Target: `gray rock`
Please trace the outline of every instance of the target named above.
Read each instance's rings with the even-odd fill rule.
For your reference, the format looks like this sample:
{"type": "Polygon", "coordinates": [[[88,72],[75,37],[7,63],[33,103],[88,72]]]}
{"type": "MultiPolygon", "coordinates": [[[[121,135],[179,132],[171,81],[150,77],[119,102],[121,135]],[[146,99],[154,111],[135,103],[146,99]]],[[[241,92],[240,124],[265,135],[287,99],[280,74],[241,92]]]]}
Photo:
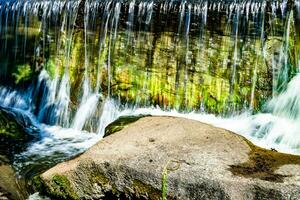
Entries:
{"type": "Polygon", "coordinates": [[[13,200],[25,200],[28,195],[25,189],[25,183],[21,180],[18,179],[16,174],[13,168],[7,163],[2,162],[1,164],[0,162],[0,200],[4,200],[8,199],[13,200]]]}
{"type": "Polygon", "coordinates": [[[74,159],[57,165],[34,179],[34,184],[36,189],[56,199],[167,199],[210,199],[300,199],[300,174],[289,168],[299,169],[300,157],[292,155],[284,154],[260,148],[255,146],[244,138],[231,132],[192,120],[170,117],[145,117],[129,125],[120,131],[103,139],[85,153],[74,159]]]}

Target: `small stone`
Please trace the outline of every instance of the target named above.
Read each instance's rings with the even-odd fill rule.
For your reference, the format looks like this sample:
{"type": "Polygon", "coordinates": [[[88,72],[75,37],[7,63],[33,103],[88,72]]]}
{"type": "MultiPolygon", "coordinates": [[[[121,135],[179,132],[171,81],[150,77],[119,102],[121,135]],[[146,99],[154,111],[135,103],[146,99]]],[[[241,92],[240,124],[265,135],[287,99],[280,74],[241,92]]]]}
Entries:
{"type": "Polygon", "coordinates": [[[155,142],[155,139],[151,138],[150,137],[149,142],[155,142]]]}

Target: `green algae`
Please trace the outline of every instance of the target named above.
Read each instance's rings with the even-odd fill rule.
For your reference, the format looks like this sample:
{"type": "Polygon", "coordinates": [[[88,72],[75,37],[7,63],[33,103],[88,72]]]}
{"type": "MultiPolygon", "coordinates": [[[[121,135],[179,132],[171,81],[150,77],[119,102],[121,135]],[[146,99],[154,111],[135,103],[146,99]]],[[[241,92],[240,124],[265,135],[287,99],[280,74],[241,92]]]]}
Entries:
{"type": "Polygon", "coordinates": [[[73,190],[70,182],[66,176],[57,174],[52,177],[52,179],[48,182],[45,181],[39,176],[34,177],[32,182],[34,189],[40,192],[41,194],[46,195],[54,199],[61,200],[79,200],[78,196],[73,190]]]}
{"type": "Polygon", "coordinates": [[[103,187],[108,185],[109,184],[109,180],[105,175],[101,174],[96,174],[91,177],[91,181],[92,183],[96,183],[102,186],[103,187]]]}
{"type": "Polygon", "coordinates": [[[141,182],[143,181],[137,180],[133,180],[132,187],[131,185],[131,190],[135,192],[134,193],[130,195],[132,195],[137,198],[147,197],[149,197],[145,199],[160,199],[161,195],[161,191],[148,184],[141,182]]]}
{"type": "Polygon", "coordinates": [[[161,192],[160,190],[155,188],[150,185],[143,182],[139,180],[135,179],[132,182],[130,186],[130,184],[123,189],[123,191],[118,190],[117,186],[112,182],[110,180],[106,175],[99,173],[95,174],[93,174],[90,179],[91,183],[96,183],[100,186],[102,191],[104,195],[104,199],[108,199],[112,198],[113,199],[117,198],[134,199],[140,199],[144,197],[148,197],[150,199],[159,199],[161,196],[161,192]]]}
{"type": "Polygon", "coordinates": [[[10,116],[6,113],[4,111],[0,110],[0,136],[3,137],[7,137],[12,139],[16,139],[20,140],[26,135],[23,130],[21,126],[10,116]]]}
{"type": "MultiPolygon", "coordinates": [[[[56,42],[50,42],[40,33],[41,20],[31,15],[28,33],[26,55],[16,57],[14,47],[9,52],[9,56],[2,56],[5,63],[1,69],[1,79],[10,76],[19,84],[30,77],[29,68],[33,72],[40,71],[43,67],[47,70],[51,78],[56,77],[61,77],[64,72],[68,72],[70,76],[71,94],[71,102],[77,106],[80,102],[81,90],[84,77],[85,65],[88,65],[87,72],[91,88],[96,89],[106,96],[110,92],[112,97],[120,98],[124,102],[145,106],[158,105],[162,108],[189,111],[199,110],[203,108],[208,112],[219,114],[232,114],[232,111],[240,111],[249,107],[255,111],[259,111],[263,103],[272,95],[271,76],[272,66],[270,65],[273,56],[277,54],[284,42],[283,32],[286,28],[285,23],[286,19],[279,16],[275,17],[267,11],[263,19],[265,38],[261,38],[258,25],[250,20],[247,29],[255,31],[257,35],[253,35],[252,31],[241,32],[242,36],[237,42],[231,33],[233,28],[226,23],[227,17],[224,13],[219,13],[218,18],[214,23],[219,23],[219,27],[208,25],[202,30],[200,36],[196,30],[191,30],[188,40],[189,44],[178,35],[177,26],[171,26],[166,30],[160,28],[158,20],[156,30],[143,33],[144,37],[128,36],[128,32],[120,28],[111,48],[103,48],[109,46],[109,36],[104,40],[102,34],[96,34],[100,27],[96,26],[94,31],[84,41],[83,20],[84,0],[79,7],[73,34],[63,31],[57,39],[50,36],[56,35],[56,27],[48,26],[47,35],[56,42]],[[33,60],[35,47],[28,46],[47,42],[41,51],[41,55],[33,60]],[[234,55],[235,48],[239,52],[237,60],[234,55]],[[108,70],[107,63],[108,54],[110,62],[110,70],[108,70]],[[237,73],[233,76],[233,67],[236,67],[237,73]],[[66,49],[70,49],[66,57],[66,49]],[[147,37],[147,42],[143,39],[147,37]]],[[[291,20],[289,44],[287,47],[288,57],[287,69],[289,80],[294,76],[299,60],[299,41],[297,21],[291,20]]],[[[16,35],[21,39],[15,42],[14,38],[0,38],[1,39],[8,39],[8,45],[19,41],[18,48],[22,47],[24,32],[23,28],[18,27],[20,35],[16,35]]],[[[286,79],[280,79],[278,84],[281,89],[286,85],[286,79]]],[[[213,20],[209,14],[208,20],[213,20]]],[[[296,20],[296,16],[290,16],[296,20]]]]}
{"type": "Polygon", "coordinates": [[[25,148],[27,143],[34,139],[34,136],[30,135],[24,131],[24,127],[20,125],[14,117],[13,114],[6,111],[0,109],[0,154],[2,154],[10,157],[14,153],[19,152],[25,148]]]}
{"type": "Polygon", "coordinates": [[[29,81],[32,77],[33,72],[32,71],[31,66],[28,64],[24,64],[26,65],[20,65],[16,66],[16,68],[15,72],[12,73],[12,75],[15,79],[15,83],[18,84],[22,82],[29,81]]]}
{"type": "Polygon", "coordinates": [[[149,116],[147,115],[139,115],[137,116],[124,116],[120,117],[116,120],[110,124],[105,128],[105,132],[104,137],[106,137],[113,134],[114,133],[120,131],[126,127],[130,124],[135,122],[141,118],[144,117],[149,116]]]}

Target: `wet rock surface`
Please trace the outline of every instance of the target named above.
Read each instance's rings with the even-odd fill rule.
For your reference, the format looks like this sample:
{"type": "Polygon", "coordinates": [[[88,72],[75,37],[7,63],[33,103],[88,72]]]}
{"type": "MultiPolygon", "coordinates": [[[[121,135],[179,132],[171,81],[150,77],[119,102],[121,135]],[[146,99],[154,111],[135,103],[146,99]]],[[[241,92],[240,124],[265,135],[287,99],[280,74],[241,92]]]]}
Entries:
{"type": "Polygon", "coordinates": [[[10,154],[12,152],[19,151],[25,147],[27,146],[25,144],[33,140],[35,136],[25,131],[26,127],[30,127],[31,125],[29,124],[30,120],[25,118],[27,117],[20,114],[20,113],[9,110],[0,106],[0,153],[6,154],[10,154]]]}
{"type": "Polygon", "coordinates": [[[129,125],[122,130],[103,139],[86,152],[74,159],[57,165],[33,180],[35,189],[56,199],[185,199],[300,199],[300,174],[294,171],[300,168],[300,157],[276,152],[257,147],[242,137],[231,132],[192,120],[170,117],[145,117],[129,125]]]}
{"type": "Polygon", "coordinates": [[[7,140],[11,139],[20,140],[26,140],[24,139],[28,136],[25,134],[23,134],[24,132],[21,125],[17,123],[16,119],[14,119],[12,112],[10,112],[7,110],[3,108],[0,108],[0,124],[1,128],[0,130],[1,138],[5,138],[7,140]]]}
{"type": "Polygon", "coordinates": [[[27,194],[26,190],[24,190],[25,187],[24,182],[18,179],[16,174],[13,168],[9,163],[10,163],[9,159],[5,156],[4,155],[0,155],[0,200],[22,200],[26,199],[27,194]]]}
{"type": "Polygon", "coordinates": [[[20,151],[26,147],[27,143],[35,138],[24,130],[24,124],[21,123],[22,119],[16,118],[17,114],[7,109],[0,107],[0,200],[12,199],[13,200],[21,200],[26,199],[27,193],[25,189],[25,183],[21,180],[19,180],[15,171],[12,166],[12,160],[13,154],[20,151]]]}
{"type": "Polygon", "coordinates": [[[141,115],[137,116],[123,116],[119,118],[110,124],[105,128],[105,132],[104,137],[106,137],[110,135],[115,133],[116,132],[120,131],[126,127],[130,124],[133,123],[141,118],[147,116],[145,115],[141,115]]]}

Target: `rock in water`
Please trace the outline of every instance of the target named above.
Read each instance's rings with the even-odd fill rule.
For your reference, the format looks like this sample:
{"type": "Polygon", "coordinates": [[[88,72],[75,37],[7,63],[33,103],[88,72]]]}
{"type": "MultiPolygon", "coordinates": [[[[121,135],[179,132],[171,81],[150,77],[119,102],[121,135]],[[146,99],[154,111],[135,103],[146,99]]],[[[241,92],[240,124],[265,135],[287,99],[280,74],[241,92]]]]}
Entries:
{"type": "Polygon", "coordinates": [[[185,199],[210,199],[300,199],[300,157],[276,152],[257,147],[243,137],[222,129],[191,120],[171,117],[145,117],[129,125],[120,131],[103,139],[85,153],[74,159],[57,165],[34,179],[34,185],[37,190],[55,199],[185,199]]]}
{"type": "Polygon", "coordinates": [[[10,199],[13,200],[21,200],[26,199],[27,193],[25,189],[25,185],[23,181],[19,180],[16,173],[11,165],[13,161],[11,159],[14,153],[18,152],[27,147],[26,146],[34,137],[26,132],[23,125],[16,118],[16,114],[9,110],[4,108],[0,107],[0,200],[10,199]]]}
{"type": "Polygon", "coordinates": [[[34,137],[26,132],[24,127],[18,122],[14,115],[14,113],[0,107],[0,155],[6,155],[10,157],[14,154],[21,151],[26,148],[27,144],[34,139],[34,137]]]}
{"type": "Polygon", "coordinates": [[[4,143],[15,142],[19,142],[24,143],[29,141],[33,139],[33,136],[28,134],[24,129],[23,124],[19,123],[16,114],[12,111],[10,111],[7,109],[0,107],[0,141],[2,142],[1,146],[4,143]]]}
{"type": "Polygon", "coordinates": [[[23,181],[17,179],[17,175],[12,167],[8,163],[4,163],[0,161],[0,200],[7,200],[5,199],[14,200],[25,200],[28,195],[26,190],[25,189],[25,185],[23,181]]]}

